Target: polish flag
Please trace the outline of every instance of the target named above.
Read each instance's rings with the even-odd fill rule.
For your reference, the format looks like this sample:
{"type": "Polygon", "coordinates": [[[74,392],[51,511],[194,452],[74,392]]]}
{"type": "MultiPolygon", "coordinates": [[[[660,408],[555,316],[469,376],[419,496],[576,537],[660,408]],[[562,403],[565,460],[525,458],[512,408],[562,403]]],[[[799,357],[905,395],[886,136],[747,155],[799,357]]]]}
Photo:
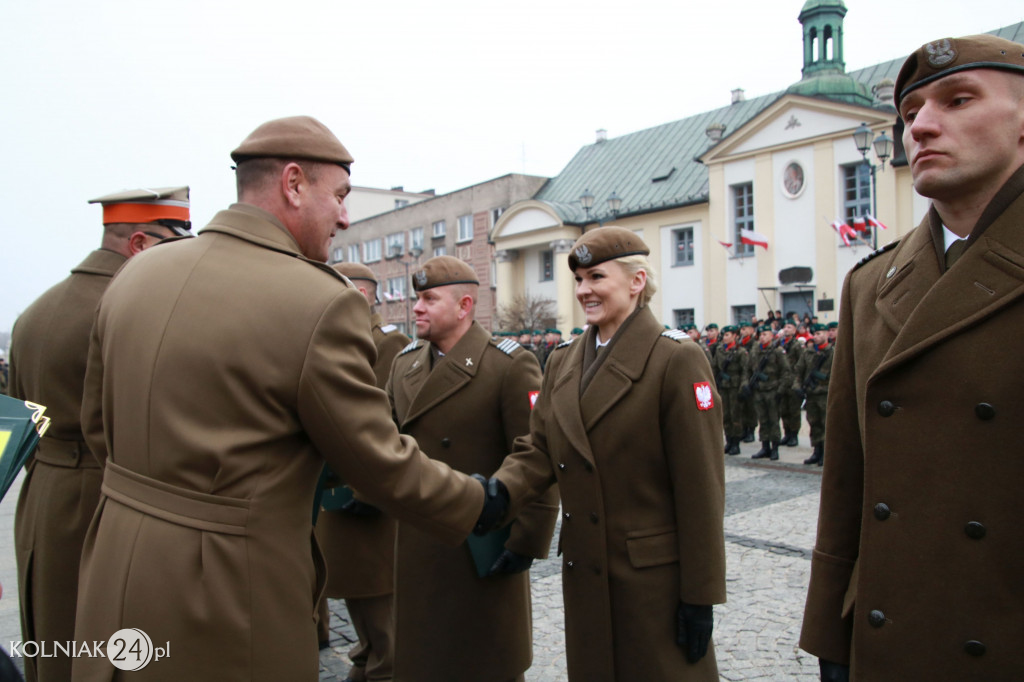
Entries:
{"type": "Polygon", "coordinates": [[[866,216],[867,223],[873,227],[879,227],[884,230],[889,228],[885,225],[868,213],[866,216]]]}
{"type": "Polygon", "coordinates": [[[740,229],[739,233],[740,239],[743,244],[760,246],[767,250],[768,246],[768,241],[765,236],[752,230],[740,229]]]}
{"type": "Polygon", "coordinates": [[[853,223],[853,229],[856,231],[867,231],[867,225],[866,220],[864,216],[859,216],[854,218],[853,223]]]}
{"type": "Polygon", "coordinates": [[[726,242],[720,240],[716,240],[719,244],[728,249],[728,248],[732,248],[733,244],[732,243],[726,242]]]}
{"type": "Polygon", "coordinates": [[[837,220],[831,223],[831,227],[837,232],[846,246],[850,246],[850,242],[849,237],[853,235],[856,239],[856,234],[855,230],[845,223],[837,220]]]}

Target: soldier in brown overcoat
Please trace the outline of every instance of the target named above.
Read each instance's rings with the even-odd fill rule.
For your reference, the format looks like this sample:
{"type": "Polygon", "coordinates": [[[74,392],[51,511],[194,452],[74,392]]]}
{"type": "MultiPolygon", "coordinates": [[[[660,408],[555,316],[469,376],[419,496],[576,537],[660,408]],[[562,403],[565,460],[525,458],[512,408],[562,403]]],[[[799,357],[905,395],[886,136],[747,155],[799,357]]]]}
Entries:
{"type": "MultiPolygon", "coordinates": [[[[328,598],[345,600],[349,617],[359,640],[348,654],[353,666],[347,677],[352,682],[364,682],[368,680],[390,680],[392,675],[394,629],[392,616],[394,557],[396,521],[372,505],[350,495],[350,499],[339,509],[321,509],[316,524],[316,532],[328,569],[325,590],[319,606],[318,638],[322,648],[330,641],[328,598]]],[[[373,366],[375,385],[383,389],[395,357],[410,341],[395,325],[385,324],[376,309],[378,283],[372,270],[361,263],[334,263],[333,268],[350,279],[370,304],[373,341],[378,354],[373,366]]]]}
{"type": "Polygon", "coordinates": [[[927,218],[899,242],[876,253],[848,274],[841,297],[840,322],[829,391],[821,508],[800,646],[820,658],[823,679],[892,680],[1020,680],[1024,669],[1024,582],[1020,581],[1024,557],[1021,436],[1024,408],[1021,393],[1024,359],[1019,339],[1024,328],[1024,45],[987,35],[936,41],[917,50],[905,61],[896,83],[896,102],[905,127],[903,140],[917,192],[933,200],[927,218]]]}
{"type": "MultiPolygon", "coordinates": [[[[387,388],[401,432],[414,436],[427,453],[461,471],[491,475],[511,450],[515,438],[528,433],[532,399],[541,385],[541,373],[535,356],[511,339],[498,343],[473,319],[479,279],[469,265],[451,255],[432,258],[411,276],[418,300],[413,309],[419,340],[409,345],[394,362],[387,388]]],[[[518,516],[502,551],[481,568],[490,573],[481,578],[468,546],[448,547],[406,523],[399,523],[395,571],[395,682],[501,682],[520,679],[532,661],[532,630],[529,567],[533,559],[547,557],[558,511],[557,491],[552,489],[518,516]]]]}
{"type": "MultiPolygon", "coordinates": [[[[324,462],[370,502],[399,519],[415,521],[453,545],[463,541],[487,507],[481,483],[423,455],[412,438],[398,434],[384,392],[374,385],[369,309],[363,296],[325,262],[333,233],[347,227],[350,154],[326,127],[308,116],[275,120],[258,127],[234,153],[240,202],[217,214],[196,238],[162,245],[128,262],[111,284],[98,309],[91,342],[82,412],[85,440],[104,466],[102,495],[83,547],[76,641],[104,641],[121,628],[139,628],[161,647],[168,642],[170,655],[131,674],[132,680],[313,681],[319,677],[315,608],[324,585],[324,565],[312,530],[314,492],[324,462]]],[[[80,657],[73,660],[73,682],[110,681],[117,671],[107,659],[80,657]]]]}
{"type": "MultiPolygon", "coordinates": [[[[188,186],[123,191],[89,201],[102,204],[104,229],[101,246],[70,272],[70,276],[41,295],[18,319],[12,332],[10,396],[45,405],[52,424],[28,464],[15,515],[15,542],[23,641],[66,643],[74,639],[79,561],[84,537],[100,496],[101,471],[83,439],[80,416],[90,331],[96,306],[114,273],[127,259],[167,237],[190,234],[188,186]]],[[[60,654],[52,657],[24,657],[26,680],[68,680],[71,672],[71,658],[60,654]]]]}
{"type": "Polygon", "coordinates": [[[665,331],[647,305],[655,290],[645,244],[629,229],[606,227],[588,231],[577,241],[568,259],[577,281],[576,293],[591,327],[582,337],[553,351],[532,418],[530,436],[517,441],[517,448],[493,478],[507,486],[512,512],[557,480],[563,509],[559,546],[562,553],[568,672],[572,682],[668,682],[719,679],[711,637],[713,604],[725,602],[723,413],[704,351],[674,331],[665,331]]]}

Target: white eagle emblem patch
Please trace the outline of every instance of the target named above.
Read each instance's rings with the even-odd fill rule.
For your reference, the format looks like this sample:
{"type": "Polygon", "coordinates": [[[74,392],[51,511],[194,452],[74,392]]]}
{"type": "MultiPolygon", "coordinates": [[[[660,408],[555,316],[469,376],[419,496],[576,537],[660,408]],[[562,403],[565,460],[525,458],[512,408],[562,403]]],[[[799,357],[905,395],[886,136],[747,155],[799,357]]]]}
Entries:
{"type": "Polygon", "coordinates": [[[927,61],[933,67],[941,67],[951,62],[956,58],[957,54],[948,39],[943,40],[927,44],[926,50],[929,54],[927,61]]]}
{"type": "Polygon", "coordinates": [[[420,270],[414,274],[416,281],[418,286],[421,287],[427,284],[428,277],[426,271],[420,270]]]}
{"type": "Polygon", "coordinates": [[[704,411],[712,409],[714,406],[712,390],[709,382],[702,382],[693,384],[696,401],[698,409],[704,411]]]}
{"type": "Polygon", "coordinates": [[[587,266],[592,260],[592,254],[586,245],[582,245],[575,250],[575,254],[580,265],[587,266]]]}

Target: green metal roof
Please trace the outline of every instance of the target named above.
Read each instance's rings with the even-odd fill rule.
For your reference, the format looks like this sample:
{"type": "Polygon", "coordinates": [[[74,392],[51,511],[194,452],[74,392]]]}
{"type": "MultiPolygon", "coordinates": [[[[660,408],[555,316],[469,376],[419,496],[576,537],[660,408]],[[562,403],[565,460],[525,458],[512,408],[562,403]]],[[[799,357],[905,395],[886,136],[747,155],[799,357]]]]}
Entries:
{"type": "MultiPolygon", "coordinates": [[[[618,215],[622,217],[707,202],[708,198],[708,169],[696,159],[713,145],[704,132],[711,123],[726,124],[724,140],[787,92],[783,91],[765,95],[647,129],[583,146],[561,172],[542,187],[533,198],[547,203],[565,224],[580,225],[612,218],[607,206],[607,199],[614,191],[623,200],[618,215]],[[588,220],[578,198],[588,190],[595,198],[588,220]]],[[[869,88],[884,78],[895,79],[906,56],[849,72],[848,76],[869,88]]],[[[989,32],[1007,39],[1024,43],[1024,22],[989,32]]],[[[820,93],[817,97],[830,99],[820,93]]]]}

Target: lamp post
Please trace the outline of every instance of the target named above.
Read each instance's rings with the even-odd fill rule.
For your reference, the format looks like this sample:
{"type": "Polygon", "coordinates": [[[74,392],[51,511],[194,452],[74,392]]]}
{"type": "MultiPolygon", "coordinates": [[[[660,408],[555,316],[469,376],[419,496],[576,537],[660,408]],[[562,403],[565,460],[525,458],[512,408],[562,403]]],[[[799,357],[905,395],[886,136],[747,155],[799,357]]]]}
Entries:
{"type": "MultiPolygon", "coordinates": [[[[402,245],[394,244],[389,248],[388,260],[397,260],[405,266],[405,277],[403,287],[409,287],[410,279],[410,265],[418,261],[423,252],[422,248],[415,246],[410,249],[408,253],[409,259],[403,257],[402,245]]],[[[405,317],[406,323],[405,332],[410,338],[414,336],[411,332],[411,311],[410,306],[411,292],[407,291],[405,295],[406,311],[405,317]]]]}
{"type": "MultiPolygon", "coordinates": [[[[870,175],[872,206],[872,215],[877,221],[877,199],[876,170],[879,168],[868,160],[868,151],[873,147],[877,158],[881,161],[880,166],[883,173],[887,159],[892,155],[894,140],[884,131],[872,140],[872,131],[863,121],[860,126],[854,131],[853,136],[857,148],[862,155],[864,165],[869,169],[870,175]]],[[[877,250],[877,227],[872,225],[872,248],[877,250]]]]}
{"type": "MultiPolygon", "coordinates": [[[[586,188],[583,193],[579,197],[580,206],[584,209],[588,223],[590,219],[590,212],[594,204],[595,196],[586,188]]],[[[620,207],[621,209],[622,200],[614,190],[607,199],[608,207],[608,212],[612,215],[613,219],[617,218],[620,207]]],[[[598,215],[597,218],[599,226],[603,225],[603,216],[598,215]]]]}

